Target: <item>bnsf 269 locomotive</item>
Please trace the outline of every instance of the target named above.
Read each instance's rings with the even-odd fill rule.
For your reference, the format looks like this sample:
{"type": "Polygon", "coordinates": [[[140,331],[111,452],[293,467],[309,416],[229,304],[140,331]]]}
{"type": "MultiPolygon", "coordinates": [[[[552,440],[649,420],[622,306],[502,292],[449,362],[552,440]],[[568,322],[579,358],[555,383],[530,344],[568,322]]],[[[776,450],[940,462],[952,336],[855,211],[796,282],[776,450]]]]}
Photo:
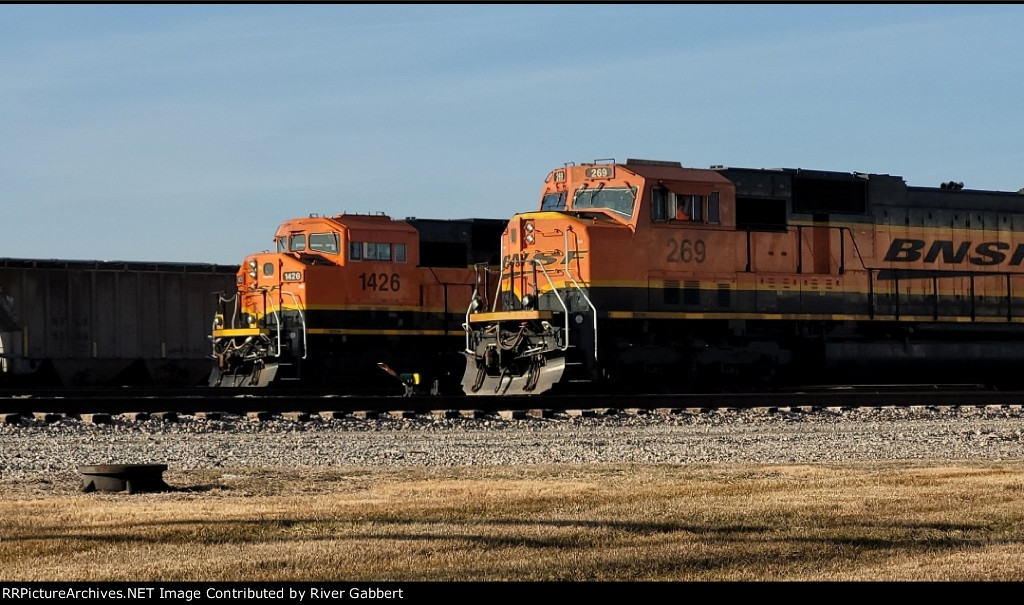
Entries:
{"type": "Polygon", "coordinates": [[[546,178],[538,211],[513,216],[501,238],[503,273],[491,292],[478,293],[467,316],[465,390],[469,395],[538,394],[571,382],[618,385],[637,390],[693,389],[827,381],[1009,384],[1019,377],[1024,363],[1024,195],[1008,192],[970,190],[953,181],[938,187],[909,187],[897,176],[788,169],[686,168],[677,163],[627,160],[624,164],[599,163],[557,168],[546,178]]]}
{"type": "Polygon", "coordinates": [[[255,387],[289,384],[334,387],[343,392],[384,392],[401,387],[395,377],[410,387],[418,379],[443,388],[448,375],[457,390],[464,363],[461,351],[466,304],[480,279],[486,279],[487,272],[474,265],[495,266],[498,260],[498,238],[507,221],[484,219],[450,220],[417,219],[395,220],[383,215],[340,215],[332,217],[313,216],[284,222],[274,236],[276,250],[250,255],[238,271],[236,292],[222,294],[211,337],[216,365],[210,377],[210,386],[255,387]]]}

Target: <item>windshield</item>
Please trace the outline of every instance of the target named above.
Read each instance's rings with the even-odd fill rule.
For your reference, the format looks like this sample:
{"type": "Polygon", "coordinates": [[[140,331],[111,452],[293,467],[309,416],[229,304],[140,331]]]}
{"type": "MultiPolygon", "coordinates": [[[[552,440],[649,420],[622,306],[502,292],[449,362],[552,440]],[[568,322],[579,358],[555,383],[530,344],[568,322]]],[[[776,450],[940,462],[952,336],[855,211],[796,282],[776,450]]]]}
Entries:
{"type": "Polygon", "coordinates": [[[601,208],[611,210],[628,218],[633,216],[636,192],[636,187],[624,188],[597,188],[590,189],[582,188],[577,191],[573,203],[573,210],[580,210],[601,208]]]}
{"type": "Polygon", "coordinates": [[[315,251],[332,254],[337,254],[339,249],[338,233],[318,233],[310,234],[309,239],[309,246],[310,250],[315,251]]]}
{"type": "Polygon", "coordinates": [[[553,192],[545,195],[542,200],[541,209],[543,211],[555,210],[560,211],[565,210],[565,192],[553,192]]]}

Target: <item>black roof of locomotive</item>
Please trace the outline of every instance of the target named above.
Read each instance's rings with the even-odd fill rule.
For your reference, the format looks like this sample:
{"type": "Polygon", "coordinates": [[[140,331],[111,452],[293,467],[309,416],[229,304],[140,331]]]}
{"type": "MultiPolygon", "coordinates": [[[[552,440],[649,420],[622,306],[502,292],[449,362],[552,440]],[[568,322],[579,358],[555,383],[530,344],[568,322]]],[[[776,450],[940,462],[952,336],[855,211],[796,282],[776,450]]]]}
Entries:
{"type": "Polygon", "coordinates": [[[1016,192],[935,187],[908,186],[903,177],[885,174],[853,173],[786,168],[772,169],[759,169],[724,167],[715,166],[714,169],[734,183],[738,197],[772,199],[792,199],[794,188],[799,188],[802,183],[815,183],[819,190],[833,185],[836,189],[845,188],[863,182],[866,195],[866,209],[876,206],[889,206],[971,210],[1005,212],[1024,212],[1024,190],[1016,192]]]}

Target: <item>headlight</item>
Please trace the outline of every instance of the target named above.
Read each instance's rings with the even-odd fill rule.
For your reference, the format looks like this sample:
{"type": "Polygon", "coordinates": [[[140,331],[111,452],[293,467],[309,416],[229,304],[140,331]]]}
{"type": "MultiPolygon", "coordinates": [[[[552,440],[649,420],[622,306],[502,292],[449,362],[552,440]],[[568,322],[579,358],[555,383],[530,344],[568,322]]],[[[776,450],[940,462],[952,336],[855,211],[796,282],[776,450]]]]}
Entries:
{"type": "Polygon", "coordinates": [[[255,270],[257,266],[257,262],[255,259],[251,259],[248,264],[249,268],[255,270]]]}
{"type": "Polygon", "coordinates": [[[532,233],[534,230],[534,224],[531,222],[527,222],[524,227],[525,231],[528,233],[532,233]]]}
{"type": "Polygon", "coordinates": [[[256,318],[255,316],[250,314],[251,315],[247,315],[247,322],[249,326],[254,326],[256,323],[256,318]]]}
{"type": "Polygon", "coordinates": [[[525,238],[526,243],[531,245],[534,243],[535,239],[533,234],[532,233],[528,233],[525,238]]]}

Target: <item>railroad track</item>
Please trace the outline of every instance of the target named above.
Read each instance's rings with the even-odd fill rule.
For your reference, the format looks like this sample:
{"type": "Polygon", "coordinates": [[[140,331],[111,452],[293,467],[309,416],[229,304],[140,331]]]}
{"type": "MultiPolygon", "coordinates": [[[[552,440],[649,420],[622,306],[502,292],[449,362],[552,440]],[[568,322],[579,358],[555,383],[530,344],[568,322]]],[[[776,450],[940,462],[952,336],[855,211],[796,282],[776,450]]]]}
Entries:
{"type": "Polygon", "coordinates": [[[184,390],[109,390],[25,391],[0,393],[0,414],[17,415],[59,414],[73,416],[92,414],[168,413],[185,414],[210,413],[279,415],[289,413],[321,414],[327,412],[350,414],[361,412],[430,414],[448,410],[490,413],[514,410],[530,412],[579,410],[708,410],[732,408],[835,407],[971,406],[1024,405],[1024,392],[989,390],[976,385],[920,385],[884,386],[859,385],[851,386],[817,387],[783,392],[694,394],[547,395],[538,397],[394,396],[343,396],[311,391],[282,392],[246,391],[201,388],[184,390]]]}

